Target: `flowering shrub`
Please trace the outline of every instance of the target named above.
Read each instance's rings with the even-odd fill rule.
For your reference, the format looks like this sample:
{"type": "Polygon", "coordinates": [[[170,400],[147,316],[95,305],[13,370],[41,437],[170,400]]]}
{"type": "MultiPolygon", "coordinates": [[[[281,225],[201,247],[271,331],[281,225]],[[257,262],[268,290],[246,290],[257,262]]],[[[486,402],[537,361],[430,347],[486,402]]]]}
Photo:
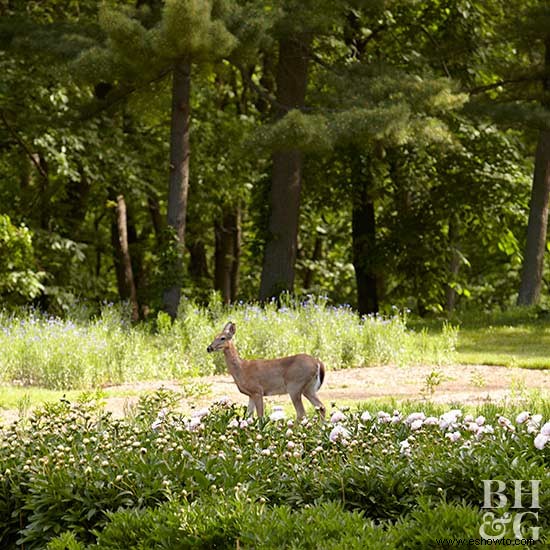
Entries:
{"type": "MultiPolygon", "coordinates": [[[[169,393],[146,397],[134,417],[117,421],[93,401],[75,404],[64,401],[36,410],[28,421],[0,427],[0,547],[66,548],[234,548],[237,540],[242,548],[369,548],[399,548],[428,547],[426,531],[475,537],[482,514],[484,479],[542,479],[540,506],[545,511],[549,505],[548,476],[550,445],[547,441],[549,408],[543,404],[540,413],[484,407],[473,414],[457,409],[391,410],[334,411],[327,423],[314,418],[298,422],[279,409],[264,419],[244,419],[244,408],[223,401],[187,417],[175,412],[169,393]],[[407,547],[406,539],[422,541],[407,547]]],[[[542,535],[550,526],[549,514],[539,514],[542,535]]]]}

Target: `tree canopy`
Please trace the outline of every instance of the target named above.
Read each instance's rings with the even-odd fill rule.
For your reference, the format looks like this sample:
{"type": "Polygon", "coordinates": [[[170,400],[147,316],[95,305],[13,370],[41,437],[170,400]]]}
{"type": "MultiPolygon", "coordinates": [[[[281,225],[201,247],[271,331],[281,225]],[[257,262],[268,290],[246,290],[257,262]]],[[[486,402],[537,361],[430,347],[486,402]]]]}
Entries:
{"type": "Polygon", "coordinates": [[[495,0],[400,0],[316,2],[241,0],[47,0],[40,2],[7,1],[0,4],[0,204],[0,294],[4,307],[28,303],[59,314],[82,302],[129,300],[135,320],[163,308],[175,317],[181,298],[205,301],[216,290],[225,302],[277,298],[283,292],[324,294],[334,303],[348,303],[364,314],[406,307],[422,315],[471,306],[487,308],[548,302],[548,249],[546,231],[550,195],[549,56],[548,7],[542,1],[513,2],[514,10],[495,0]]]}

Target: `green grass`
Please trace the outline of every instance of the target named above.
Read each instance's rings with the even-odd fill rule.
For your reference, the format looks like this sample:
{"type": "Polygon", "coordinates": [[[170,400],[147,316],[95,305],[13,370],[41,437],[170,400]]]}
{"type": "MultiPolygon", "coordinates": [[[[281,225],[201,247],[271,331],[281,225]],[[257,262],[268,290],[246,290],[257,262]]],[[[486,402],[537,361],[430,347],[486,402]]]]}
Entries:
{"type": "Polygon", "coordinates": [[[457,360],[462,363],[473,364],[500,365],[514,367],[521,367],[539,369],[550,369],[550,324],[538,324],[529,326],[522,325],[516,326],[491,326],[484,328],[461,328],[458,339],[457,352],[457,360]]]}
{"type": "MultiPolygon", "coordinates": [[[[508,311],[488,313],[470,312],[452,320],[451,325],[458,327],[455,359],[457,363],[470,364],[497,365],[538,369],[550,369],[550,318],[546,312],[542,312],[534,308],[512,308],[508,311]]],[[[432,336],[439,334],[447,324],[440,321],[417,321],[410,324],[418,331],[422,328],[432,336]]]]}

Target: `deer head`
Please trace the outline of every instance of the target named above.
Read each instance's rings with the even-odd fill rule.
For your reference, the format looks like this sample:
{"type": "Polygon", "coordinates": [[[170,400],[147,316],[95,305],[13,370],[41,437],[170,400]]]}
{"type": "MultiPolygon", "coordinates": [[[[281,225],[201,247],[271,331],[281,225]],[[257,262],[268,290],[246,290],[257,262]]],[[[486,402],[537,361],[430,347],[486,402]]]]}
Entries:
{"type": "Polygon", "coordinates": [[[227,347],[229,342],[232,338],[236,331],[236,327],[234,323],[228,322],[223,329],[221,333],[216,336],[213,341],[207,348],[207,352],[212,353],[210,352],[221,351],[227,347]]]}

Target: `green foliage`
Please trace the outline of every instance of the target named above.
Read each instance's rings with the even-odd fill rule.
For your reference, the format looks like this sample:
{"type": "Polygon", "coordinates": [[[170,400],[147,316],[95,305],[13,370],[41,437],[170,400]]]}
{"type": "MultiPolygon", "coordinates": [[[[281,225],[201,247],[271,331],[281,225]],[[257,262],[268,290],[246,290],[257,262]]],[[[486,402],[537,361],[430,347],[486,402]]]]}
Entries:
{"type": "MultiPolygon", "coordinates": [[[[522,409],[487,406],[468,413],[431,406],[420,412],[414,404],[405,405],[400,412],[390,408],[335,412],[330,422],[259,419],[244,420],[242,407],[220,402],[192,418],[182,417],[173,407],[172,397],[164,392],[149,397],[143,408],[152,411],[149,404],[163,405],[152,423],[143,417],[115,420],[93,401],[72,404],[65,400],[36,410],[28,420],[0,428],[0,544],[5,547],[24,544],[26,548],[77,549],[85,547],[144,549],[169,548],[320,548],[335,549],[436,547],[435,538],[478,538],[483,518],[483,479],[500,479],[508,483],[508,504],[498,512],[513,512],[513,479],[542,480],[540,495],[541,512],[550,503],[546,485],[550,454],[550,444],[539,450],[533,441],[550,415],[548,403],[539,402],[539,408],[514,416],[522,409]]],[[[547,514],[540,513],[537,521],[544,538],[550,525],[547,514]]]]}
{"type": "Polygon", "coordinates": [[[14,226],[7,215],[0,215],[0,296],[8,303],[16,303],[34,298],[44,289],[42,281],[45,274],[36,270],[34,252],[32,240],[32,234],[26,226],[22,225],[18,227],[14,226]]]}

